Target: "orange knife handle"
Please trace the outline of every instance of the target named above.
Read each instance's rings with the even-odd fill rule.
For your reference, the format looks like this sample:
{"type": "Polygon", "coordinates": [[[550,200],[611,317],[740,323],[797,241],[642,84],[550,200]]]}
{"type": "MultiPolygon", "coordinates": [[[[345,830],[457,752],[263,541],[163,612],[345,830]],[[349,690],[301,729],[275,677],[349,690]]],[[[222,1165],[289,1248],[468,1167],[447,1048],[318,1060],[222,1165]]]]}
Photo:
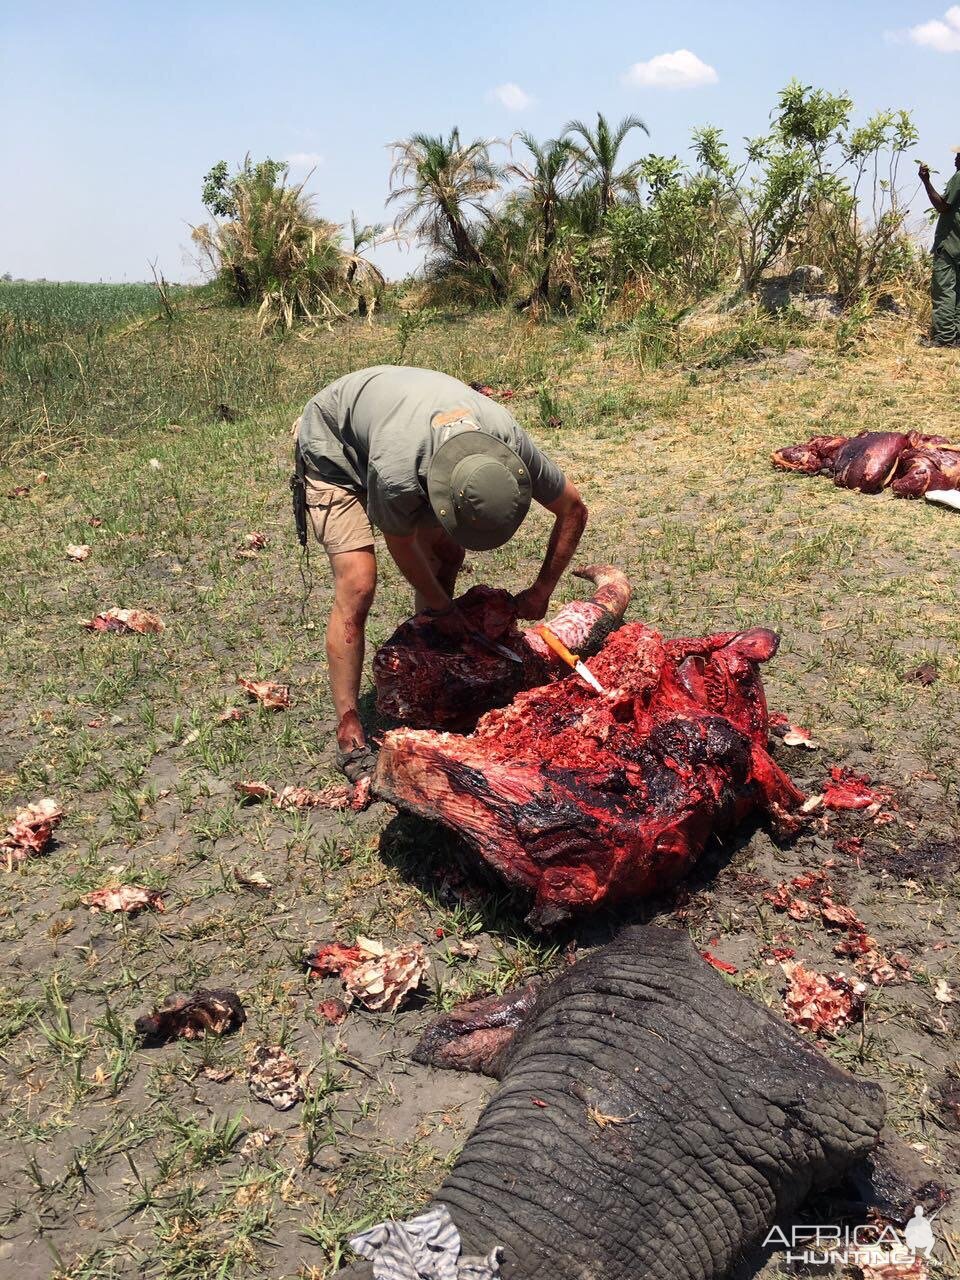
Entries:
{"type": "Polygon", "coordinates": [[[542,625],[537,628],[537,632],[548,646],[552,650],[565,662],[573,668],[579,660],[578,656],[571,652],[547,625],[542,625]]]}

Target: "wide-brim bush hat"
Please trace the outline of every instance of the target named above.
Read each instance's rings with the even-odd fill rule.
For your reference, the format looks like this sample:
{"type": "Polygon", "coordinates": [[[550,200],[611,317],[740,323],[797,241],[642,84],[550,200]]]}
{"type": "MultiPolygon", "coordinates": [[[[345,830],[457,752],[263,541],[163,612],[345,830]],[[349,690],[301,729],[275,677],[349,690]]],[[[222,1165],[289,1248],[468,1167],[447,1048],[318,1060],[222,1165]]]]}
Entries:
{"type": "Polygon", "coordinates": [[[509,541],[523,522],[531,502],[531,483],[526,464],[510,446],[482,429],[468,417],[457,420],[454,432],[436,449],[428,469],[427,486],[431,506],[440,524],[458,544],[469,550],[481,551],[493,549],[509,541]]]}

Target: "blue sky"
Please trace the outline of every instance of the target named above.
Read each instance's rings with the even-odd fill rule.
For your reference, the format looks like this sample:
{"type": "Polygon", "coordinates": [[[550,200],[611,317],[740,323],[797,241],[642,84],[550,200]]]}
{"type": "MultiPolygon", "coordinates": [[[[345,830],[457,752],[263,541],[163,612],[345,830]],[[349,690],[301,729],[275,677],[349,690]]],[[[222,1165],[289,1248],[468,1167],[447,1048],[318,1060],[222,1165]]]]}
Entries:
{"type": "MultiPolygon", "coordinates": [[[[493,0],[471,7],[408,0],[406,4],[230,0],[105,3],[0,0],[0,162],[5,179],[0,208],[0,273],[56,279],[142,279],[155,258],[169,279],[193,279],[188,225],[205,218],[199,195],[203,173],[218,159],[292,158],[297,177],[317,158],[310,186],[322,215],[343,222],[354,208],[362,220],[383,221],[390,163],[387,142],[415,130],[439,132],[458,124],[463,135],[507,137],[520,127],[542,136],[556,133],[570,117],[638,112],[651,128],[649,141],[635,134],[632,149],[685,154],[691,128],[707,122],[720,125],[732,140],[763,131],[778,89],[791,78],[852,94],[861,115],[886,106],[911,109],[922,134],[918,153],[945,176],[951,166],[948,146],[960,144],[960,8],[938,0],[839,0],[641,3],[493,0]]],[[[379,257],[391,274],[401,274],[417,256],[386,247],[379,257]]],[[[912,166],[906,166],[909,191],[916,186],[912,166]]]]}

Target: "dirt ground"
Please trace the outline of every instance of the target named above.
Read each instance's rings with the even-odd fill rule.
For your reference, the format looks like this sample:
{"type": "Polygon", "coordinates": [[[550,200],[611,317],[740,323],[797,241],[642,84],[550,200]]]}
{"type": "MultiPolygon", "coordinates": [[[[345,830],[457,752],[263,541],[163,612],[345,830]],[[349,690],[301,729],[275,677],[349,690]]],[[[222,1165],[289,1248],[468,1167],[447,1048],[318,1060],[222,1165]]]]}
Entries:
{"type": "MultiPolygon", "coordinates": [[[[768,948],[787,945],[811,968],[850,971],[816,913],[797,921],[764,898],[778,884],[826,866],[834,900],[854,908],[885,954],[901,953],[912,977],[868,990],[864,1020],[820,1046],[841,1064],[885,1087],[891,1123],[949,1188],[960,1193],[960,933],[958,516],[927,504],[858,495],[771,469],[770,449],[817,433],[913,427],[956,435],[960,353],[922,350],[907,327],[865,332],[852,351],[817,331],[797,350],[720,360],[702,345],[669,369],[649,370],[627,331],[593,337],[507,318],[434,325],[416,332],[403,358],[516,391],[510,407],[582,489],[592,512],[580,559],[619,563],[636,589],[629,613],[674,636],[766,624],[782,633],[781,649],[764,676],[770,706],[810,729],[820,750],[776,746],[777,758],[800,785],[813,791],[834,763],[867,773],[894,796],[889,824],[851,814],[811,828],[787,848],[756,827],[711,847],[692,881],[666,900],[593,921],[554,939],[528,934],[521,904],[470,875],[454,837],[378,804],[363,814],[299,813],[240,802],[237,780],[316,786],[335,777],[322,638],[330,587],[321,554],[300,563],[290,522],[287,474],[292,403],[221,422],[172,422],[48,463],[46,484],[26,464],[0,481],[34,486],[26,499],[0,499],[0,610],[3,626],[0,797],[4,814],[48,794],[66,811],[52,849],[2,880],[0,1274],[34,1278],[324,1276],[336,1270],[351,1230],[423,1204],[474,1123],[492,1083],[413,1066],[408,1053],[431,1015],[478,991],[501,989],[561,963],[564,948],[595,946],[626,920],[659,919],[689,927],[697,944],[737,968],[729,981],[776,1008],[787,983],[768,948]],[[351,1012],[339,1028],[326,1023],[315,1006],[339,984],[308,981],[302,951],[313,940],[422,941],[431,962],[425,993],[397,1015],[351,1012]],[[239,991],[248,1019],[235,1035],[142,1049],[132,1022],[170,992],[222,986],[239,991]],[[245,1065],[255,1044],[283,1045],[308,1073],[305,1102],[282,1114],[250,1096],[245,1065]],[[80,896],[117,880],[162,890],[166,910],[128,917],[91,913],[80,896]],[[153,608],[167,624],[162,635],[121,636],[84,631],[79,621],[109,606],[153,608]],[[247,703],[237,676],[274,678],[292,686],[290,710],[268,712],[247,703]],[[242,536],[257,529],[269,538],[262,551],[238,556],[242,536]],[[269,894],[242,887],[233,870],[266,876],[269,894]],[[905,678],[925,660],[937,669],[929,686],[905,678]],[[65,559],[66,543],[92,544],[83,564],[65,559]],[[468,938],[480,947],[475,960],[450,950],[468,938]],[[217,719],[232,705],[250,710],[236,722],[217,719]]],[[[323,382],[348,368],[396,358],[396,336],[387,324],[309,338],[290,355],[323,382]]],[[[518,590],[534,575],[548,523],[534,514],[511,546],[471,561],[469,578],[518,590]]],[[[368,635],[373,648],[411,607],[395,569],[385,562],[368,635]]],[[[956,1199],[940,1214],[934,1275],[960,1276],[960,1211],[956,1199]]],[[[787,1272],[775,1257],[750,1272],[770,1278],[787,1272]]],[[[579,594],[572,578],[558,589],[557,602],[579,594]]]]}

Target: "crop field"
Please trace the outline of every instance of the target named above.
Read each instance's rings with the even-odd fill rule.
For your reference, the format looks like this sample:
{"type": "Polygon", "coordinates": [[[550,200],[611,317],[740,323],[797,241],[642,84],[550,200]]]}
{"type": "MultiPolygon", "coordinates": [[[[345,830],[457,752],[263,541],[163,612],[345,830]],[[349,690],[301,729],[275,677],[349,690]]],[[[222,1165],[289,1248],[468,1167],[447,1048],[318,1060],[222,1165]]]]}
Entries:
{"type": "MultiPolygon", "coordinates": [[[[0,283],[0,459],[26,454],[35,458],[52,457],[113,434],[135,435],[146,427],[215,412],[220,403],[242,402],[250,410],[275,404],[290,381],[290,358],[274,340],[257,341],[252,328],[236,323],[230,312],[208,315],[211,305],[203,290],[169,291],[170,300],[180,299],[176,316],[162,306],[155,287],[146,285],[75,285],[0,283]]],[[[297,381],[306,387],[310,375],[305,369],[297,381]]]]}
{"type": "Polygon", "coordinates": [[[18,320],[32,330],[80,334],[112,326],[157,308],[157,292],[153,285],[143,283],[125,284],[97,284],[23,281],[19,282],[0,282],[0,315],[18,320]]]}
{"type": "MultiPolygon", "coordinates": [[[[960,772],[955,729],[960,720],[960,557],[955,513],[885,495],[872,498],[771,469],[769,450],[814,434],[914,426],[955,435],[960,352],[919,349],[914,327],[892,316],[819,326],[747,313],[696,315],[665,333],[635,321],[590,334],[505,313],[468,318],[407,311],[323,330],[257,338],[251,316],[186,297],[172,317],[157,314],[156,299],[106,301],[93,324],[61,318],[75,338],[21,337],[36,320],[0,286],[0,521],[1,808],[4,815],[49,796],[65,811],[51,849],[6,873],[0,898],[0,1274],[61,1280],[329,1277],[342,1261],[350,1231],[425,1204],[472,1127],[493,1083],[413,1065],[409,1053],[431,1016],[472,994],[503,990],[607,939],[625,920],[673,923],[733,969],[727,981],[780,1012],[787,981],[770,948],[785,947],[822,973],[844,968],[824,927],[779,911],[767,895],[793,878],[826,871],[835,901],[853,908],[884,952],[906,958],[898,982],[869,986],[863,1020],[817,1042],[836,1062],[885,1087],[889,1121],[938,1180],[960,1195],[960,772]],[[843,814],[781,846],[755,825],[711,846],[691,881],[666,898],[543,937],[524,926],[525,906],[477,874],[456,837],[379,803],[363,813],[299,812],[243,801],[237,781],[316,787],[335,780],[332,706],[327,693],[323,633],[331,592],[323,554],[300,559],[289,510],[290,424],[310,394],[343,371],[381,362],[419,364],[512,391],[511,410],[580,487],[591,513],[579,559],[619,564],[635,588],[629,615],[676,637],[768,624],[782,639],[763,676],[770,706],[811,731],[817,751],[776,744],[777,762],[810,792],[838,764],[889,790],[891,822],[843,814]],[[423,994],[396,1014],[351,1010],[340,1026],[327,1022],[317,1003],[341,993],[336,979],[309,980],[302,956],[311,940],[353,940],[423,944],[431,964],[423,994]],[[174,991],[235,989],[247,1013],[237,1033],[147,1048],[133,1023],[174,991]],[[282,1046],[304,1071],[304,1101],[282,1113],[251,1096],[246,1075],[255,1046],[282,1046]],[[162,895],[162,907],[133,916],[93,912],[80,899],[109,884],[139,885],[162,895]],[[166,623],[162,634],[113,635],[80,624],[111,607],[150,609],[166,623]],[[245,698],[237,677],[272,679],[291,686],[290,708],[268,711],[245,698]],[[924,661],[936,669],[929,686],[905,677],[924,661]],[[90,546],[86,560],[67,559],[67,544],[90,546]]],[[[521,589],[539,562],[548,521],[535,513],[507,548],[471,557],[465,582],[521,589]]],[[[410,594],[385,554],[368,636],[370,653],[411,610],[410,594]]],[[[960,1277],[960,1216],[953,1203],[939,1217],[936,1276],[960,1277]]],[[[791,1275],[776,1255],[751,1259],[739,1279],[791,1275]]],[[[565,578],[554,605],[583,589],[565,578]]]]}

